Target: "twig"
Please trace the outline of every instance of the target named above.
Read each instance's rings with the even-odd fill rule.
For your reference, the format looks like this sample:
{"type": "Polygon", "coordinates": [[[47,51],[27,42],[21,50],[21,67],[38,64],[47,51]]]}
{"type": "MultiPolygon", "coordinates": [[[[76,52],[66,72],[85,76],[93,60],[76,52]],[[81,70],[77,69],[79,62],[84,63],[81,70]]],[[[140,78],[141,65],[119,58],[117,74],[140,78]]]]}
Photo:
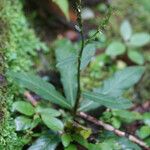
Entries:
{"type": "Polygon", "coordinates": [[[24,92],[24,95],[30,103],[34,106],[36,106],[38,103],[33,97],[30,93],[31,92],[28,91],[24,92]]]}
{"type": "Polygon", "coordinates": [[[101,126],[105,129],[109,131],[111,131],[115,133],[117,135],[122,137],[126,137],[131,141],[139,145],[147,150],[150,150],[150,148],[144,141],[140,140],[134,136],[126,133],[126,132],[121,131],[108,124],[107,124],[102,121],[98,120],[95,118],[91,116],[86,114],[83,112],[79,112],[78,115],[80,117],[95,124],[99,126],[101,126]]]}

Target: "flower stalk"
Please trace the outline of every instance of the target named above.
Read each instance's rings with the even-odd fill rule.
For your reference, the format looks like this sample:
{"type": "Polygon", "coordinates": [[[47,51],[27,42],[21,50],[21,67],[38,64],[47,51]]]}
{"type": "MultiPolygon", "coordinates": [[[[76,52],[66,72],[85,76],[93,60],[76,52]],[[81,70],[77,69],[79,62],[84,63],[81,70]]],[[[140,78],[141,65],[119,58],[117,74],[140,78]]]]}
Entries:
{"type": "Polygon", "coordinates": [[[81,92],[80,77],[80,72],[81,60],[83,51],[85,44],[83,30],[83,23],[81,15],[82,6],[81,4],[81,0],[78,0],[77,4],[76,2],[77,19],[78,25],[80,30],[79,30],[81,37],[81,47],[79,51],[78,50],[77,65],[77,95],[73,111],[74,116],[76,116],[77,110],[80,102],[81,92]]]}

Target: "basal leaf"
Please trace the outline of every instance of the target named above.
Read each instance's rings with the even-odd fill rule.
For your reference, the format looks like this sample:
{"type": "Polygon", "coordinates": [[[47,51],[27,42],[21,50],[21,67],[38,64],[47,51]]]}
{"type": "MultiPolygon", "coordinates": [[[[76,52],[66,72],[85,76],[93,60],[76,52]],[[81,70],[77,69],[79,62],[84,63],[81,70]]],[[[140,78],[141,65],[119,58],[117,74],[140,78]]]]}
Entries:
{"type": "Polygon", "coordinates": [[[141,120],[142,119],[142,115],[140,113],[132,111],[124,110],[112,110],[112,112],[113,116],[117,117],[120,121],[121,119],[123,123],[124,122],[130,123],[136,120],[141,120]]]}
{"type": "Polygon", "coordinates": [[[76,54],[75,56],[74,54],[70,56],[60,62],[58,62],[56,66],[58,67],[56,68],[62,68],[66,66],[71,63],[72,65],[74,63],[75,64],[77,59],[76,54]]]}
{"type": "Polygon", "coordinates": [[[35,112],[34,108],[30,103],[22,101],[17,101],[13,103],[12,107],[12,111],[17,111],[28,116],[32,116],[35,112]]]}
{"type": "MultiPolygon", "coordinates": [[[[76,99],[77,89],[77,48],[76,50],[74,46],[70,41],[63,39],[65,40],[61,40],[56,43],[57,46],[56,49],[57,67],[61,74],[61,81],[62,81],[65,94],[68,101],[71,105],[71,106],[75,106],[74,105],[76,99]]],[[[90,61],[92,57],[95,53],[96,47],[95,49],[95,44],[89,44],[87,45],[86,45],[83,51],[83,54],[81,60],[81,68],[79,69],[84,69],[88,64],[90,61]]]]}
{"type": "Polygon", "coordinates": [[[130,101],[124,98],[119,97],[117,98],[118,97],[113,97],[111,96],[98,93],[88,92],[84,92],[83,95],[84,98],[95,102],[101,104],[99,105],[103,105],[110,108],[121,109],[123,109],[130,108],[132,104],[130,101]]]}
{"type": "Polygon", "coordinates": [[[65,94],[66,97],[71,106],[75,106],[74,105],[76,99],[77,89],[77,66],[76,59],[77,53],[73,45],[70,41],[66,40],[61,40],[56,43],[56,45],[57,45],[55,53],[56,55],[57,63],[57,67],[61,75],[61,79],[63,86],[65,94]]]}
{"type": "Polygon", "coordinates": [[[64,97],[58,92],[55,89],[53,85],[43,80],[39,77],[34,75],[21,72],[16,73],[14,72],[10,72],[9,75],[16,80],[23,86],[28,89],[34,92],[43,98],[43,99],[51,101],[52,103],[60,105],[61,107],[70,108],[70,106],[66,101],[64,97]]]}
{"type": "Polygon", "coordinates": [[[50,116],[47,114],[41,114],[42,119],[45,125],[49,128],[54,131],[58,131],[63,130],[64,126],[62,122],[58,119],[50,116]]]}
{"type": "Polygon", "coordinates": [[[104,82],[103,86],[99,88],[94,90],[94,92],[95,92],[108,95],[111,96],[117,97],[122,95],[124,91],[128,89],[138,82],[143,74],[144,72],[144,67],[140,67],[136,66],[138,67],[134,66],[136,67],[128,67],[122,70],[118,71],[111,77],[104,81],[104,82]]]}
{"type": "Polygon", "coordinates": [[[57,135],[51,133],[50,135],[46,134],[48,135],[43,135],[36,140],[31,146],[31,147],[28,148],[28,150],[56,150],[57,145],[59,144],[60,140],[57,135]]]}
{"type": "MultiPolygon", "coordinates": [[[[95,93],[98,93],[110,96],[115,97],[117,98],[122,96],[123,92],[131,87],[138,82],[142,75],[143,75],[144,71],[144,67],[128,67],[124,69],[116,72],[115,74],[106,80],[104,82],[103,86],[99,88],[95,89],[94,90],[95,93]]],[[[88,100],[90,99],[85,99],[81,104],[80,108],[78,109],[81,111],[88,111],[92,109],[94,109],[102,105],[102,104],[99,103],[95,101],[96,102],[88,100]]]]}
{"type": "Polygon", "coordinates": [[[124,20],[121,25],[120,30],[121,35],[125,41],[127,41],[131,38],[132,32],[132,28],[128,20],[124,20]]]}
{"type": "Polygon", "coordinates": [[[86,99],[85,99],[81,102],[80,107],[78,110],[81,111],[83,111],[88,112],[86,111],[92,110],[98,107],[100,107],[100,104],[86,99]]]}

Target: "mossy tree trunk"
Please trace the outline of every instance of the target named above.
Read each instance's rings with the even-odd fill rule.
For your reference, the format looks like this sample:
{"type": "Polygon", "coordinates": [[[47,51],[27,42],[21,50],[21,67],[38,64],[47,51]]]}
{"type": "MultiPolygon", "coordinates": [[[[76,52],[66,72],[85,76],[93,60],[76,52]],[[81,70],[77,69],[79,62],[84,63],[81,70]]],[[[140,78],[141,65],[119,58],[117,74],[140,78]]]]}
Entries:
{"type": "Polygon", "coordinates": [[[18,96],[18,91],[16,86],[10,83],[6,77],[5,74],[8,70],[12,70],[16,71],[20,70],[27,71],[33,66],[32,58],[37,56],[36,54],[36,50],[40,49],[46,49],[46,46],[42,43],[40,41],[35,35],[33,30],[29,28],[27,20],[22,9],[22,1],[18,0],[0,0],[0,150],[21,150],[23,145],[24,145],[24,140],[20,139],[23,138],[16,135],[18,134],[15,131],[14,121],[10,113],[11,106],[14,100],[19,100],[19,97],[14,95],[17,94],[18,96]]]}

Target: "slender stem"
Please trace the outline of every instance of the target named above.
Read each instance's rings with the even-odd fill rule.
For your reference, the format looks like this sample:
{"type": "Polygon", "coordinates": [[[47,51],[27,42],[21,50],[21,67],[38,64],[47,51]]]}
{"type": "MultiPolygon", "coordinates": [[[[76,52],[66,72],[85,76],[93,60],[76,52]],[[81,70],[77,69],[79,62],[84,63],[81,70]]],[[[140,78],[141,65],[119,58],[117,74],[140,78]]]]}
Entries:
{"type": "Polygon", "coordinates": [[[82,41],[82,43],[81,48],[79,52],[78,59],[77,74],[77,96],[74,108],[74,114],[76,114],[80,100],[81,92],[80,77],[80,72],[81,60],[82,54],[84,47],[84,40],[83,33],[81,33],[82,41]]]}
{"type": "Polygon", "coordinates": [[[103,30],[105,29],[105,27],[109,22],[112,12],[113,8],[111,7],[110,6],[108,12],[106,16],[101,22],[97,30],[90,38],[85,41],[85,44],[87,44],[92,41],[93,41],[93,40],[97,35],[98,34],[103,30]]]}
{"type": "MultiPolygon", "coordinates": [[[[81,60],[83,51],[85,44],[87,44],[88,41],[85,42],[83,32],[83,25],[82,21],[81,12],[82,7],[81,4],[81,0],[77,0],[76,6],[77,14],[77,21],[79,26],[81,38],[81,49],[79,51],[78,56],[77,71],[77,96],[74,107],[73,111],[73,115],[76,116],[77,110],[79,105],[81,93],[80,77],[80,72],[81,60]]],[[[109,11],[108,16],[107,15],[103,22],[103,26],[108,22],[111,15],[111,11],[109,11]]],[[[100,31],[100,26],[96,33],[92,36],[92,38],[97,35],[100,31]]]]}
{"type": "Polygon", "coordinates": [[[80,30],[81,40],[81,48],[78,53],[78,57],[77,70],[77,95],[73,111],[74,116],[76,115],[80,100],[81,92],[80,77],[80,72],[81,60],[84,47],[85,43],[84,41],[83,28],[82,20],[81,15],[81,1],[79,0],[76,6],[77,8],[77,19],[80,30]]]}
{"type": "Polygon", "coordinates": [[[94,37],[95,38],[97,35],[98,34],[100,33],[100,29],[98,29],[90,38],[86,40],[85,44],[86,44],[92,41],[94,37]]]}

